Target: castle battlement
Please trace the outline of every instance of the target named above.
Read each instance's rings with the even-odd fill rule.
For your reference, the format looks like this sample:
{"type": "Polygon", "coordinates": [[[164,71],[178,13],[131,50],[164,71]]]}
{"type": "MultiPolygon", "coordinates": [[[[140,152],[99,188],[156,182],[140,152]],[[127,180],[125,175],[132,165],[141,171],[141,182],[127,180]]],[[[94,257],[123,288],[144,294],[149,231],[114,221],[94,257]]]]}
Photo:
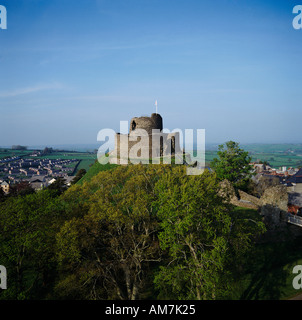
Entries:
{"type": "Polygon", "coordinates": [[[145,116],[132,118],[130,124],[130,129],[128,134],[123,134],[117,133],[115,136],[115,147],[112,153],[110,154],[111,158],[110,162],[113,163],[124,164],[128,163],[128,159],[146,160],[163,157],[169,157],[177,154],[182,155],[183,153],[180,147],[179,138],[179,132],[165,133],[163,132],[163,120],[160,114],[154,113],[149,117],[145,116]]]}

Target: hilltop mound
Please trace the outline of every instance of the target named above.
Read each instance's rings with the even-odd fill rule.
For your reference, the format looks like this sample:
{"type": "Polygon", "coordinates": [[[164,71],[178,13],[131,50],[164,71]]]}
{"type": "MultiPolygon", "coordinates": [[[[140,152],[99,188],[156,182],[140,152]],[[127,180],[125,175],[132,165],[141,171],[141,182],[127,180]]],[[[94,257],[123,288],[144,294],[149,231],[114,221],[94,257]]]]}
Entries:
{"type": "Polygon", "coordinates": [[[114,164],[108,164],[110,163],[103,165],[101,164],[96,160],[94,164],[92,165],[88,171],[77,183],[78,184],[82,184],[85,182],[92,181],[90,180],[100,172],[110,170],[116,167],[118,165],[114,164]]]}

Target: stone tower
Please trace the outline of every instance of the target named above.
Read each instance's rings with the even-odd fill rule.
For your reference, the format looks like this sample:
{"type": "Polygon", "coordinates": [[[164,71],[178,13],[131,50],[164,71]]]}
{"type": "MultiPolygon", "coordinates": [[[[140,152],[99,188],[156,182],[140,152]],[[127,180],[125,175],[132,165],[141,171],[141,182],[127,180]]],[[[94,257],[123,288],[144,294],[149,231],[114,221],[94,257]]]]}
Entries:
{"type": "Polygon", "coordinates": [[[168,157],[177,154],[182,155],[182,151],[179,144],[179,132],[167,133],[163,133],[163,120],[160,114],[154,113],[150,117],[146,116],[132,118],[130,122],[130,129],[128,135],[117,133],[115,137],[115,147],[112,153],[111,152],[112,159],[111,163],[122,163],[121,159],[128,159],[128,155],[131,155],[131,158],[136,157],[139,159],[143,158],[148,160],[152,158],[168,157]]]}
{"type": "Polygon", "coordinates": [[[135,117],[131,119],[130,126],[130,134],[134,131],[139,129],[143,129],[147,131],[148,134],[152,134],[152,130],[155,129],[162,131],[163,127],[163,123],[162,118],[159,114],[153,113],[150,118],[145,116],[141,117],[135,117]]]}

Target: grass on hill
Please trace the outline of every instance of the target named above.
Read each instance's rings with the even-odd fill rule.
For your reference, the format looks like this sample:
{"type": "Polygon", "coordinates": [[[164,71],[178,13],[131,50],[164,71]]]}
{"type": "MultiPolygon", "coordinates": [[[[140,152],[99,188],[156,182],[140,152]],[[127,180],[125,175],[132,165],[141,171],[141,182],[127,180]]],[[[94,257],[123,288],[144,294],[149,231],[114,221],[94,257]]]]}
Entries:
{"type": "Polygon", "coordinates": [[[116,167],[118,165],[114,164],[110,164],[110,163],[103,165],[101,164],[97,161],[96,160],[92,166],[91,166],[87,172],[77,183],[78,184],[82,184],[89,181],[100,172],[103,171],[110,170],[116,167]]]}
{"type": "MultiPolygon", "coordinates": [[[[302,293],[302,290],[298,290],[294,289],[292,284],[293,280],[296,275],[292,273],[294,265],[302,265],[302,237],[282,242],[258,243],[253,249],[248,259],[247,271],[236,284],[236,291],[230,299],[241,300],[285,300],[302,293]]],[[[257,210],[237,207],[233,211],[238,214],[242,214],[246,218],[259,220],[261,218],[257,210]]]]}
{"type": "Polygon", "coordinates": [[[249,272],[237,284],[237,295],[232,298],[243,300],[286,300],[298,294],[302,294],[302,290],[298,290],[294,289],[292,284],[293,280],[296,275],[292,273],[294,266],[302,264],[301,254],[302,244],[301,238],[294,241],[290,241],[281,243],[274,243],[258,244],[254,249],[250,258],[249,272]]]}
{"type": "MultiPolygon", "coordinates": [[[[109,164],[102,165],[97,161],[95,161],[91,166],[90,162],[88,168],[87,167],[83,167],[87,170],[87,173],[76,183],[81,184],[84,182],[90,181],[92,178],[100,172],[103,171],[110,170],[118,166],[117,164],[113,164],[107,163],[109,164]]],[[[172,157],[171,162],[171,164],[175,164],[175,159],[176,158],[172,157]]],[[[82,168],[81,164],[83,160],[82,160],[77,169],[77,171],[82,168]]],[[[163,158],[161,156],[160,160],[161,164],[163,162],[163,158]]],[[[151,158],[150,161],[151,163],[151,158]]]]}

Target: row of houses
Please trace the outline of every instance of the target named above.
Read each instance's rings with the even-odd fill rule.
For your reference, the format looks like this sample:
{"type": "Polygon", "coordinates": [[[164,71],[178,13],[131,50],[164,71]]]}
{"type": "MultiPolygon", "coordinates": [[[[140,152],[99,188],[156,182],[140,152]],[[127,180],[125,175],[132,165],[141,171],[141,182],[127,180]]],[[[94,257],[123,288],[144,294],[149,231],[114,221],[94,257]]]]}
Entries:
{"type": "Polygon", "coordinates": [[[10,162],[19,160],[21,158],[18,156],[12,156],[14,157],[3,158],[5,159],[0,159],[0,164],[4,163],[8,163],[10,162]]]}
{"type": "Polygon", "coordinates": [[[12,183],[17,183],[21,181],[27,180],[34,176],[49,176],[56,177],[64,175],[72,175],[73,172],[79,160],[75,159],[20,159],[11,159],[11,161],[7,163],[0,164],[0,179],[8,180],[12,183]]]}
{"type": "Polygon", "coordinates": [[[271,178],[278,178],[280,184],[285,186],[287,188],[288,198],[288,213],[294,215],[302,216],[302,168],[282,167],[278,169],[272,168],[270,166],[263,164],[252,163],[252,167],[253,166],[256,173],[260,176],[271,178]]]}
{"type": "Polygon", "coordinates": [[[53,182],[59,177],[63,177],[68,185],[74,177],[73,173],[79,161],[78,159],[47,159],[49,158],[38,159],[15,157],[0,160],[0,186],[5,193],[9,193],[10,186],[25,181],[29,183],[34,189],[38,190],[46,187],[53,182]]]}
{"type": "MultiPolygon", "coordinates": [[[[56,181],[58,177],[40,176],[34,176],[27,180],[23,180],[23,181],[27,181],[32,188],[37,191],[47,187],[56,181]]],[[[0,180],[0,187],[3,191],[5,194],[9,194],[12,184],[7,181],[0,180]]],[[[59,176],[64,179],[67,186],[70,186],[72,181],[75,177],[76,176],[70,176],[64,175],[66,176],[59,176]]]]}
{"type": "MultiPolygon", "coordinates": [[[[54,177],[44,176],[34,176],[28,181],[31,187],[36,190],[42,190],[42,189],[47,187],[53,183],[58,179],[54,177]]],[[[64,178],[64,179],[67,186],[70,186],[72,181],[75,177],[76,176],[69,176],[65,175],[60,177],[64,178]]]]}
{"type": "Polygon", "coordinates": [[[302,169],[296,168],[291,168],[283,167],[279,169],[272,168],[263,164],[253,164],[255,172],[261,175],[269,177],[275,177],[279,179],[280,183],[286,186],[288,190],[288,192],[291,192],[302,193],[302,169]]]}
{"type": "Polygon", "coordinates": [[[286,185],[289,191],[292,192],[298,193],[302,193],[302,169],[299,169],[295,174],[289,177],[288,178],[286,181],[286,185]]]}

